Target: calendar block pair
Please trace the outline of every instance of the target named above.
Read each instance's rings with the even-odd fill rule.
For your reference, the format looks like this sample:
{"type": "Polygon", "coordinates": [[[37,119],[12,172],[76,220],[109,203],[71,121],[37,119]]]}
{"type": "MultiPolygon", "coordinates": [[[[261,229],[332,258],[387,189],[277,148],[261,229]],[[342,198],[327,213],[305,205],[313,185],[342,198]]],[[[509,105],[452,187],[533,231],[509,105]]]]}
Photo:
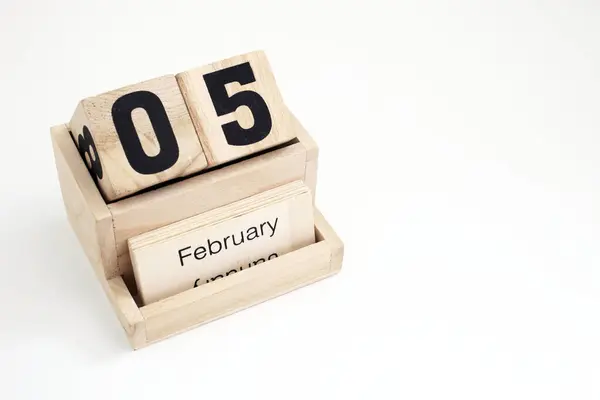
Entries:
{"type": "Polygon", "coordinates": [[[80,102],[69,125],[70,132],[80,154],[106,201],[114,201],[160,183],[191,175],[203,170],[240,158],[294,139],[291,116],[285,107],[264,52],[254,52],[221,61],[175,75],[164,76],[85,99],[80,102]]]}

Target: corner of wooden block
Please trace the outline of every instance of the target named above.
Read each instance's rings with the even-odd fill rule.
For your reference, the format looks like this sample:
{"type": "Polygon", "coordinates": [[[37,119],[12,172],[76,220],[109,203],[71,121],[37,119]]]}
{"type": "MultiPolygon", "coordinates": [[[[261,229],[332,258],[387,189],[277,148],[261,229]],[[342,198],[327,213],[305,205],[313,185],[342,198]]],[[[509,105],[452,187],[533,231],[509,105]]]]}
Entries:
{"type": "Polygon", "coordinates": [[[331,272],[339,272],[341,269],[343,260],[344,252],[344,245],[340,238],[336,234],[335,238],[330,238],[328,241],[331,253],[331,272]]]}
{"type": "Polygon", "coordinates": [[[304,182],[310,189],[311,191],[313,201],[313,205],[315,204],[317,183],[318,173],[318,159],[314,159],[310,161],[307,161],[305,165],[304,182]]]}
{"type": "Polygon", "coordinates": [[[317,230],[317,238],[326,242],[331,253],[330,267],[330,271],[334,273],[339,271],[341,269],[344,252],[344,244],[334,230],[325,219],[318,209],[315,208],[315,223],[317,230]]]}
{"type": "Polygon", "coordinates": [[[304,182],[311,190],[313,198],[313,204],[314,204],[316,196],[318,162],[319,150],[318,146],[297,118],[289,111],[298,142],[301,144],[305,151],[305,163],[304,182]]]}
{"type": "Polygon", "coordinates": [[[146,340],[146,330],[145,321],[137,323],[134,327],[134,332],[131,334],[127,332],[127,337],[130,344],[133,350],[138,350],[147,346],[149,344],[146,340]]]}
{"type": "Polygon", "coordinates": [[[340,241],[339,246],[333,247],[332,245],[331,252],[332,250],[331,267],[331,271],[334,272],[339,272],[341,269],[343,261],[344,251],[344,244],[340,241]]]}
{"type": "Polygon", "coordinates": [[[146,324],[141,312],[121,276],[108,280],[105,289],[113,307],[122,326],[126,333],[129,342],[133,349],[136,350],[145,346],[147,342],[146,337],[146,324]]]}
{"type": "Polygon", "coordinates": [[[317,144],[314,140],[306,130],[299,120],[289,111],[291,116],[292,124],[294,127],[298,141],[302,144],[305,149],[306,153],[306,159],[307,163],[312,160],[317,160],[319,153],[319,149],[317,144]]]}

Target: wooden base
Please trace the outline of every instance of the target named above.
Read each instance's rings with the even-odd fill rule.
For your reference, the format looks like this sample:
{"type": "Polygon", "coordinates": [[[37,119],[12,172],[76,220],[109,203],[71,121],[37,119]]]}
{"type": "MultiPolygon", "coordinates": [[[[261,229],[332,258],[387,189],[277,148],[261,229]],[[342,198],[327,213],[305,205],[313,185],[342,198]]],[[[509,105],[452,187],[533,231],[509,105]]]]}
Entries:
{"type": "Polygon", "coordinates": [[[315,210],[316,243],[287,254],[257,266],[139,308],[127,240],[132,237],[294,181],[301,180],[315,193],[317,173],[318,146],[294,117],[292,130],[298,138],[284,146],[226,165],[111,203],[106,203],[85,166],[65,125],[52,127],[52,140],[60,185],[68,218],[134,349],[138,348],[285,293],[334,274],[342,267],[343,244],[319,212],[315,210]]]}
{"type": "Polygon", "coordinates": [[[140,308],[121,277],[110,279],[104,289],[114,308],[133,348],[138,349],[197,326],[231,314],[270,299],[336,274],[341,268],[343,253],[343,244],[319,211],[315,211],[315,223],[316,243],[241,272],[178,294],[140,308]]]}

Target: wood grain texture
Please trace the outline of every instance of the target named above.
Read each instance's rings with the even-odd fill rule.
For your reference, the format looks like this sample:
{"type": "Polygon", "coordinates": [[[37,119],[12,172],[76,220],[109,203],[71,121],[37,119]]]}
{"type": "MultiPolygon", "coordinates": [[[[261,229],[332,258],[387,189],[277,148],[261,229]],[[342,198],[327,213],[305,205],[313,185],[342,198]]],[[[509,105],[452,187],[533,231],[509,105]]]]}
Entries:
{"type": "MultiPolygon", "coordinates": [[[[52,127],[52,140],[61,188],[68,218],[133,348],[137,349],[164,338],[237,311],[329,276],[339,271],[343,257],[343,244],[319,212],[315,212],[316,243],[262,264],[257,268],[247,270],[168,298],[140,309],[120,274],[132,271],[130,264],[121,269],[117,262],[117,247],[120,239],[126,248],[126,238],[156,227],[167,225],[182,219],[292,181],[307,178],[307,164],[318,157],[318,148],[300,124],[293,125],[298,137],[297,143],[206,173],[107,205],[80,156],[70,136],[66,125],[52,127]]],[[[119,256],[129,261],[128,252],[119,256]]]]}
{"type": "Polygon", "coordinates": [[[306,151],[301,144],[298,143],[218,169],[145,193],[108,205],[113,216],[113,220],[118,260],[118,266],[106,272],[109,278],[120,275],[132,275],[131,261],[127,246],[127,240],[134,236],[190,217],[296,180],[304,180],[306,151]]]}
{"type": "Polygon", "coordinates": [[[52,128],[52,138],[61,188],[69,219],[92,265],[103,270],[107,279],[123,275],[133,277],[127,243],[127,239],[143,232],[163,226],[302,178],[311,189],[316,182],[312,176],[310,161],[318,157],[318,146],[294,116],[292,127],[299,142],[248,159],[143,193],[111,203],[107,205],[80,156],[70,136],[66,124],[52,128]]]}
{"type": "Polygon", "coordinates": [[[203,323],[228,315],[311,283],[328,275],[330,270],[330,250],[326,243],[321,242],[299,250],[263,264],[258,268],[251,269],[179,294],[159,302],[144,307],[140,310],[146,321],[148,343],[156,341],[203,323]]]}
{"type": "Polygon", "coordinates": [[[144,322],[140,312],[131,295],[120,277],[109,283],[105,278],[105,268],[116,267],[116,252],[112,222],[112,217],[103,199],[78,153],[65,124],[51,128],[51,137],[53,145],[56,165],[64,203],[68,219],[80,243],[92,266],[98,280],[101,285],[126,333],[132,347],[139,347],[146,341],[145,337],[144,322]]]}
{"type": "Polygon", "coordinates": [[[314,160],[307,161],[305,165],[305,174],[304,181],[306,185],[310,188],[312,194],[313,204],[316,200],[317,177],[318,171],[318,159],[312,159],[314,160]]]}
{"type": "Polygon", "coordinates": [[[319,148],[315,140],[311,136],[299,120],[293,113],[289,112],[291,116],[291,128],[294,133],[294,135],[303,146],[306,152],[306,162],[313,160],[318,159],[319,155],[319,148]]]}
{"type": "MultiPolygon", "coordinates": [[[[338,246],[342,243],[321,214],[317,212],[315,216],[315,227],[319,242],[265,263],[258,268],[249,269],[208,284],[187,291],[141,308],[142,314],[146,322],[148,344],[233,313],[325,278],[339,272],[341,264],[332,265],[332,253],[339,254],[338,246]]],[[[339,256],[334,262],[342,262],[339,256]]]]}
{"type": "Polygon", "coordinates": [[[63,200],[69,221],[82,247],[98,276],[103,278],[105,269],[116,268],[116,251],[112,220],[112,216],[106,204],[83,162],[70,136],[66,125],[60,125],[52,128],[51,133],[55,159],[63,200]]]}
{"type": "MultiPolygon", "coordinates": [[[[86,127],[94,143],[96,151],[90,151],[85,157],[85,161],[90,169],[98,162],[102,171],[102,177],[96,181],[106,200],[111,201],[133,194],[141,190],[178,177],[186,176],[201,170],[208,165],[177,82],[173,75],[168,75],[81,100],[69,124],[69,128],[75,140],[79,144],[80,137],[86,138],[86,127]],[[113,118],[114,105],[117,100],[135,92],[148,92],[157,96],[163,106],[177,143],[178,149],[174,163],[164,171],[150,174],[137,172],[130,164],[118,135],[113,118]]],[[[131,115],[136,133],[145,154],[149,157],[156,157],[162,150],[154,130],[154,126],[147,112],[138,106],[132,111],[125,114],[131,115]]],[[[90,148],[86,145],[80,148],[90,148]]]]}
{"type": "Polygon", "coordinates": [[[294,130],[291,126],[291,115],[284,104],[266,56],[261,50],[247,54],[241,55],[177,74],[177,79],[186,102],[195,127],[205,152],[209,166],[214,166],[249,155],[291,140],[295,138],[294,130]],[[237,82],[227,84],[225,88],[229,97],[244,91],[252,91],[259,94],[265,102],[272,122],[272,126],[269,134],[259,142],[243,146],[233,146],[228,144],[222,125],[236,120],[243,129],[249,129],[255,125],[255,117],[250,108],[246,106],[237,107],[234,111],[226,115],[218,116],[215,106],[205,82],[205,75],[249,62],[256,81],[242,85],[237,82]]]}
{"type": "MultiPolygon", "coordinates": [[[[131,295],[129,290],[121,277],[117,277],[110,280],[103,286],[111,303],[132,347],[137,348],[143,346],[146,342],[146,327],[145,322],[139,308],[131,295]]],[[[107,282],[104,278],[102,281],[107,282]]]]}
{"type": "Polygon", "coordinates": [[[265,262],[272,256],[277,257],[314,243],[315,239],[312,199],[309,188],[299,180],[229,204],[129,239],[129,249],[139,294],[144,304],[149,304],[194,287],[209,283],[265,262]]]}
{"type": "Polygon", "coordinates": [[[344,244],[340,238],[318,209],[315,207],[315,214],[316,240],[319,241],[324,241],[329,246],[331,254],[331,272],[336,272],[340,270],[342,265],[344,253],[344,244]]]}
{"type": "Polygon", "coordinates": [[[292,126],[299,142],[305,148],[306,154],[306,158],[304,180],[305,183],[311,190],[313,198],[313,204],[316,200],[316,194],[318,170],[318,164],[319,148],[317,144],[314,140],[308,133],[304,127],[294,115],[290,113],[292,117],[292,126]]]}
{"type": "MultiPolygon", "coordinates": [[[[200,287],[189,290],[139,309],[144,322],[140,324],[138,315],[132,307],[134,303],[131,294],[122,290],[118,291],[120,299],[116,304],[122,304],[124,309],[120,311],[121,315],[134,315],[138,330],[129,329],[133,322],[131,318],[123,325],[135,350],[200,325],[231,314],[328,277],[340,272],[343,253],[343,244],[333,229],[318,210],[315,210],[315,228],[317,243],[260,265],[260,268],[253,268],[200,287]],[[137,336],[135,341],[131,337],[134,331],[137,336]]],[[[114,278],[119,282],[117,286],[124,289],[121,278],[114,278]]]]}

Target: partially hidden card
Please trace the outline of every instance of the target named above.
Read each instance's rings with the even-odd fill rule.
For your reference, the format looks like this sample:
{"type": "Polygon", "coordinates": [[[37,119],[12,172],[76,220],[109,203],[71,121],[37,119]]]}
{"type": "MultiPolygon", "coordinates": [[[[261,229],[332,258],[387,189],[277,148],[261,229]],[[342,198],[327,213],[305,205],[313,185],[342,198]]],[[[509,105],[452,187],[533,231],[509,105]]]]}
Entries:
{"type": "Polygon", "coordinates": [[[309,189],[302,182],[297,181],[256,195],[152,231],[134,237],[128,240],[129,249],[139,293],[144,304],[148,304],[181,292],[245,270],[311,244],[315,241],[312,197],[309,189]]]}

